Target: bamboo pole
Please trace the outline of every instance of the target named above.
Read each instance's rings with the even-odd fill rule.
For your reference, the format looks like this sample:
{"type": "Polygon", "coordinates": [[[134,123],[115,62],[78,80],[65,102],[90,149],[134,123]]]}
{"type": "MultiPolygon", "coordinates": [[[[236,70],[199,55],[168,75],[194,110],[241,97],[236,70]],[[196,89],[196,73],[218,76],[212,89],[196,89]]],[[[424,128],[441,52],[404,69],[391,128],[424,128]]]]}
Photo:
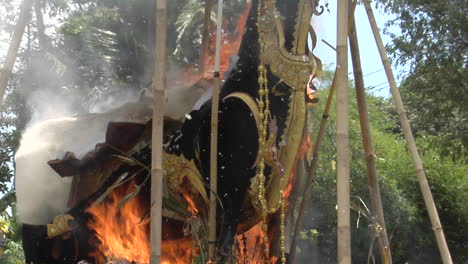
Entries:
{"type": "Polygon", "coordinates": [[[337,141],[337,215],[338,221],[337,225],[338,231],[337,237],[338,241],[338,264],[351,264],[350,227],[350,165],[349,142],[349,127],[348,78],[347,71],[348,67],[347,48],[348,22],[348,1],[338,0],[337,23],[337,75],[336,84],[337,94],[336,117],[337,141]]]}
{"type": "Polygon", "coordinates": [[[376,235],[380,251],[382,263],[387,264],[392,263],[391,253],[386,229],[380,191],[376,167],[375,154],[369,122],[369,121],[363,75],[361,64],[359,45],[354,17],[352,16],[349,38],[355,84],[358,112],[359,112],[362,141],[364,149],[367,171],[369,190],[374,223],[376,222],[378,226],[374,226],[374,231],[376,235]]]}
{"type": "Polygon", "coordinates": [[[161,264],[162,216],[162,210],[163,180],[162,167],[163,145],[163,124],[164,102],[164,94],[166,63],[166,32],[167,28],[166,9],[166,0],[156,0],[156,24],[155,45],[154,49],[155,55],[155,64],[153,76],[153,90],[154,94],[153,99],[152,141],[152,158],[151,181],[151,211],[150,234],[150,264],[161,264]]]}
{"type": "Polygon", "coordinates": [[[413,163],[420,186],[425,204],[431,221],[440,253],[444,264],[449,264],[453,263],[450,254],[436,208],[424,170],[415,142],[411,129],[395,79],[392,71],[390,62],[387,56],[375,19],[372,8],[368,0],[363,0],[368,17],[375,39],[390,86],[394,101],[402,128],[413,163]]]}
{"type": "Polygon", "coordinates": [[[318,161],[320,149],[323,137],[325,135],[325,131],[334,94],[335,91],[337,75],[335,70],[335,74],[333,78],[326,104],[322,117],[320,125],[318,134],[314,145],[314,149],[311,162],[309,169],[307,178],[305,188],[302,195],[302,198],[293,235],[291,240],[290,257],[290,263],[294,264],[295,262],[296,252],[298,239],[298,235],[301,229],[302,228],[305,210],[310,198],[310,194],[314,183],[315,175],[316,170],[318,166],[318,161]]]}
{"type": "Polygon", "coordinates": [[[219,101],[220,79],[220,72],[219,74],[220,66],[221,33],[222,22],[223,0],[218,0],[217,21],[216,49],[215,58],[215,67],[213,89],[211,119],[210,155],[210,200],[209,223],[209,244],[208,253],[209,261],[215,262],[216,238],[216,223],[217,201],[217,171],[218,141],[218,117],[219,101]]]}
{"type": "Polygon", "coordinates": [[[25,29],[30,17],[30,12],[33,4],[33,0],[24,0],[22,4],[21,4],[19,17],[13,33],[12,40],[10,44],[4,64],[3,68],[0,72],[0,103],[2,102],[13,68],[22,39],[25,29]]]}
{"type": "Polygon", "coordinates": [[[204,19],[204,23],[202,35],[202,39],[201,52],[199,61],[200,67],[200,71],[202,74],[205,70],[206,64],[206,60],[208,53],[209,44],[210,36],[211,20],[211,16],[213,0],[205,0],[204,19]]]}

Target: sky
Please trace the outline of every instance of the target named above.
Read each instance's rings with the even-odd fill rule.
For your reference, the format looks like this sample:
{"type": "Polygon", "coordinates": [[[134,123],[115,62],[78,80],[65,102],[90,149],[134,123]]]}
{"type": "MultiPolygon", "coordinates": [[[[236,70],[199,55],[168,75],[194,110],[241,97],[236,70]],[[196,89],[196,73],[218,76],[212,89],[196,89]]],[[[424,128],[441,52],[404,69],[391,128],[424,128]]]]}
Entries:
{"type": "MultiPolygon", "coordinates": [[[[364,5],[358,4],[355,11],[355,18],[361,57],[361,61],[364,78],[365,87],[374,86],[376,88],[372,90],[375,95],[386,97],[390,97],[390,90],[380,57],[368,19],[364,5]]],[[[330,65],[329,69],[334,69],[336,62],[336,52],[324,43],[322,39],[336,47],[337,29],[337,1],[328,1],[330,13],[326,11],[320,16],[314,16],[312,23],[317,35],[317,45],[314,51],[315,56],[319,57],[322,61],[324,65],[330,65]]],[[[374,13],[379,29],[381,29],[381,35],[385,45],[391,42],[391,38],[383,33],[382,31],[386,22],[395,18],[395,16],[386,14],[381,10],[374,10],[374,13]]],[[[392,66],[398,84],[401,79],[397,78],[409,68],[405,65],[396,66],[392,66]]],[[[349,80],[354,79],[351,60],[348,46],[348,56],[349,60],[348,64],[349,80]]],[[[393,33],[399,34],[400,30],[394,27],[389,29],[393,33]]]]}

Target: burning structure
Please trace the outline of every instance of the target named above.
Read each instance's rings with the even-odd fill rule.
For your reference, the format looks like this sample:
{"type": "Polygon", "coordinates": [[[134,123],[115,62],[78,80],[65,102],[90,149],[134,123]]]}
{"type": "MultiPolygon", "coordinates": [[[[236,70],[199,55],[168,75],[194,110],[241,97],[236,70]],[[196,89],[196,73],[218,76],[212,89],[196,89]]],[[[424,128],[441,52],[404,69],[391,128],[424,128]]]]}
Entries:
{"type": "MultiPolygon", "coordinates": [[[[220,97],[218,149],[218,191],[217,240],[218,263],[247,263],[274,262],[286,263],[285,218],[288,194],[294,181],[292,176],[301,147],[306,138],[307,88],[321,62],[310,53],[307,43],[310,30],[310,20],[317,7],[315,1],[297,0],[254,0],[245,24],[245,28],[238,54],[239,59],[224,81],[220,97]]],[[[151,106],[135,102],[109,112],[76,118],[49,121],[38,128],[39,134],[46,132],[52,142],[63,141],[63,144],[38,145],[36,150],[24,148],[18,152],[18,203],[21,220],[24,224],[23,237],[27,263],[106,263],[113,260],[122,262],[149,263],[149,220],[150,201],[149,178],[151,159],[151,106]],[[33,179],[36,174],[48,175],[49,187],[30,189],[31,183],[21,177],[33,179]],[[69,146],[75,145],[90,146],[85,153],[80,153],[69,146]],[[35,206],[28,206],[26,202],[32,192],[37,199],[35,206]],[[91,128],[101,137],[86,137],[91,128]],[[65,136],[74,131],[78,138],[65,136]],[[62,194],[55,197],[55,189],[62,194]],[[37,167],[31,165],[31,161],[38,163],[37,167]],[[47,160],[50,168],[44,169],[47,160]]],[[[163,263],[204,263],[209,242],[206,237],[209,187],[211,99],[198,109],[191,111],[183,122],[175,118],[166,117],[163,164],[164,183],[163,212],[163,263]]]]}

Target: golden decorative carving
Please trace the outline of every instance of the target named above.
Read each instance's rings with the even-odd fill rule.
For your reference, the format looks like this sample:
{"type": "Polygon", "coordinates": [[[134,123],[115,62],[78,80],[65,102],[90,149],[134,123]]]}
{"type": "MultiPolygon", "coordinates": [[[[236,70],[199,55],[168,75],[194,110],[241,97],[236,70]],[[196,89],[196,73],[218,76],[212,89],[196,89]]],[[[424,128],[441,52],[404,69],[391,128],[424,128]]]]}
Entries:
{"type": "Polygon", "coordinates": [[[269,182],[267,182],[265,195],[268,203],[269,213],[273,213],[278,209],[280,200],[279,192],[285,188],[293,168],[296,161],[296,155],[299,149],[303,136],[306,119],[306,99],[305,94],[310,75],[314,73],[316,60],[312,59],[301,48],[297,46],[299,42],[306,42],[307,33],[302,34],[303,31],[308,32],[309,28],[309,22],[313,12],[310,3],[309,5],[305,0],[300,3],[301,9],[297,12],[303,12],[302,16],[306,16],[297,21],[294,34],[296,47],[292,54],[284,48],[285,41],[282,22],[280,20],[280,16],[273,5],[265,5],[268,7],[260,14],[258,23],[259,33],[261,38],[260,62],[270,67],[271,73],[291,88],[291,94],[289,98],[289,109],[286,121],[286,127],[284,131],[278,151],[279,163],[283,165],[284,170],[277,170],[273,169],[269,182]],[[307,26],[303,25],[305,22],[307,26]]]}
{"type": "Polygon", "coordinates": [[[187,160],[183,155],[179,156],[177,155],[169,154],[165,152],[163,155],[163,176],[167,183],[170,189],[175,192],[179,192],[182,185],[185,180],[189,180],[191,184],[195,190],[203,199],[207,204],[209,200],[205,189],[203,180],[201,174],[195,164],[193,160],[187,160]]]}
{"type": "Polygon", "coordinates": [[[68,214],[62,214],[54,217],[52,224],[47,224],[47,234],[48,238],[52,238],[63,234],[73,229],[70,227],[68,223],[71,220],[75,220],[73,219],[75,218],[68,214]]]}
{"type": "Polygon", "coordinates": [[[301,0],[298,6],[295,23],[295,27],[293,35],[294,39],[292,45],[293,46],[292,50],[294,54],[306,54],[306,46],[308,42],[308,37],[310,22],[314,9],[312,7],[312,0],[301,0]]]}

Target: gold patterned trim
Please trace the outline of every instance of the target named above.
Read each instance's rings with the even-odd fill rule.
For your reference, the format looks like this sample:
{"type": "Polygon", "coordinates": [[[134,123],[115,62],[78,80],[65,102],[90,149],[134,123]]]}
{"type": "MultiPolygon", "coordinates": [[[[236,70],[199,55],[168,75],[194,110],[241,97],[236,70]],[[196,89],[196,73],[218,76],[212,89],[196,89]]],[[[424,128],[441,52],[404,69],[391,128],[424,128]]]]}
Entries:
{"type": "Polygon", "coordinates": [[[249,108],[252,113],[257,125],[257,129],[259,127],[260,123],[259,113],[259,109],[257,103],[249,94],[241,92],[234,92],[225,97],[224,98],[223,100],[230,98],[237,98],[243,101],[249,108]]]}
{"type": "Polygon", "coordinates": [[[59,215],[54,218],[52,224],[47,224],[47,234],[48,238],[52,238],[63,234],[73,229],[70,227],[68,223],[70,220],[74,220],[74,217],[68,214],[61,214],[63,215],[59,215]]]}
{"type": "Polygon", "coordinates": [[[186,178],[188,179],[194,188],[200,195],[208,205],[209,200],[205,189],[203,180],[201,174],[195,164],[193,160],[187,160],[182,154],[181,156],[165,153],[163,155],[163,177],[168,183],[169,188],[175,192],[180,192],[180,187],[186,178]]]}
{"type": "Polygon", "coordinates": [[[263,33],[265,46],[261,52],[261,61],[265,64],[269,65],[273,74],[293,89],[301,91],[305,90],[310,76],[313,72],[315,67],[315,60],[311,60],[309,56],[304,54],[296,55],[289,53],[284,47],[284,41],[283,27],[277,14],[273,15],[267,16],[265,24],[263,24],[258,28],[263,31],[263,33]]]}

